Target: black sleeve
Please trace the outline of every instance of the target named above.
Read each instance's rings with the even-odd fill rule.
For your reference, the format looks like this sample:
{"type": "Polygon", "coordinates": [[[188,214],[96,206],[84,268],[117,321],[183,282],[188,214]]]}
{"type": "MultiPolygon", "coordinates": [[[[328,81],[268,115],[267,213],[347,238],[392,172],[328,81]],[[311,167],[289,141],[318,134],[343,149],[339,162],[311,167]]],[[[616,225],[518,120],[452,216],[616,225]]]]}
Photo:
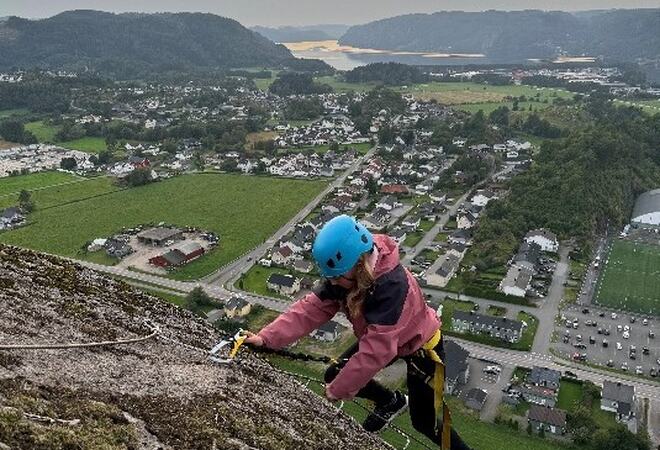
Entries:
{"type": "Polygon", "coordinates": [[[323,301],[345,301],[348,294],[348,290],[338,285],[334,285],[327,280],[323,281],[315,287],[313,292],[323,301]]]}
{"type": "Polygon", "coordinates": [[[393,325],[397,323],[401,315],[409,287],[407,278],[403,265],[399,265],[388,273],[383,275],[376,280],[372,288],[368,293],[364,303],[363,313],[367,323],[375,325],[393,325]]]}

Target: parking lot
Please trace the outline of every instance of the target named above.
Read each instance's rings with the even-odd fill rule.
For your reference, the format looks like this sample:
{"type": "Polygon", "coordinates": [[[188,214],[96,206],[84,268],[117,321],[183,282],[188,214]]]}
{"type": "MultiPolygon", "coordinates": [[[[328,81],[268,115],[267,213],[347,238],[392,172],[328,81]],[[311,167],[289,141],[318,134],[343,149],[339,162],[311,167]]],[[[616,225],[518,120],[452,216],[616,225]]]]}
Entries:
{"type": "Polygon", "coordinates": [[[497,412],[497,408],[500,403],[502,395],[502,390],[509,382],[513,371],[513,367],[502,366],[492,362],[477,359],[469,357],[468,361],[470,373],[467,385],[462,388],[460,393],[455,393],[463,402],[471,388],[477,388],[485,390],[488,394],[483,408],[480,413],[480,417],[485,420],[493,420],[497,412]],[[502,372],[498,373],[485,373],[484,369],[489,366],[493,366],[498,368],[502,372]]]}
{"type": "Polygon", "coordinates": [[[591,305],[587,314],[582,312],[584,306],[579,306],[568,308],[562,311],[563,319],[560,325],[555,326],[557,342],[552,345],[565,357],[571,359],[575,353],[586,355],[586,362],[606,366],[610,362],[610,367],[621,370],[625,363],[628,373],[634,373],[639,365],[643,374],[647,376],[651,375],[651,368],[657,372],[660,368],[658,361],[660,357],[660,324],[657,319],[647,319],[647,325],[642,324],[644,317],[638,315],[626,313],[616,313],[616,318],[612,318],[612,312],[595,308],[591,305]],[[596,326],[587,326],[587,321],[596,322],[596,326]],[[631,356],[631,346],[635,348],[634,360],[631,356]],[[576,344],[584,344],[585,348],[576,348],[576,344]],[[649,337],[649,330],[655,334],[655,338],[649,337]],[[577,318],[577,329],[572,325],[577,318]],[[644,354],[644,347],[648,348],[648,354],[644,354]],[[607,348],[603,343],[604,338],[607,342],[607,348]],[[626,326],[630,328],[626,334],[626,326]],[[617,350],[617,342],[621,347],[617,350]],[[631,316],[635,321],[631,323],[631,316]]]}

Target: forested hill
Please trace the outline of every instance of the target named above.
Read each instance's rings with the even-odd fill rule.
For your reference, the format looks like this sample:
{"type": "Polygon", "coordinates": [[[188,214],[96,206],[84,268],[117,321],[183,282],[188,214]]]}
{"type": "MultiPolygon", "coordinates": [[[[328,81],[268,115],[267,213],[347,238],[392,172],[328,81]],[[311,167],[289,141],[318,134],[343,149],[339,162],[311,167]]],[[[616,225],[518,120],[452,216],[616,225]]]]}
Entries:
{"type": "Polygon", "coordinates": [[[341,39],[339,43],[358,47],[394,50],[485,54],[490,59],[503,62],[515,62],[530,58],[550,58],[560,54],[600,56],[610,60],[625,61],[641,58],[660,58],[660,9],[598,11],[587,14],[572,14],[564,12],[523,11],[449,12],[405,15],[351,27],[341,39]]]}
{"type": "Polygon", "coordinates": [[[259,67],[278,65],[294,58],[287,49],[244,27],[236,21],[215,15],[198,13],[156,14],[116,14],[86,10],[77,10],[63,13],[43,20],[30,20],[14,17],[0,23],[0,69],[43,67],[81,70],[88,68],[108,73],[140,73],[163,70],[210,68],[259,67]]]}

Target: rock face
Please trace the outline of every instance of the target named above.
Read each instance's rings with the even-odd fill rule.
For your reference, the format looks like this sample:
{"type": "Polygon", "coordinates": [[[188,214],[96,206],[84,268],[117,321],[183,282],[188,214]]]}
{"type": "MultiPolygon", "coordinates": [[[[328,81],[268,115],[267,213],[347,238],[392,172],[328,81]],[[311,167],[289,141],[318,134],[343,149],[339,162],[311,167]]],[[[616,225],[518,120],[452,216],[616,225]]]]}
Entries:
{"type": "Polygon", "coordinates": [[[272,369],[268,363],[244,352],[237,363],[227,366],[209,363],[205,352],[221,338],[214,329],[188,312],[93,272],[57,258],[11,247],[0,246],[0,344],[80,343],[137,338],[149,335],[153,325],[161,331],[156,337],[139,343],[118,346],[61,350],[0,350],[0,443],[19,449],[85,448],[180,449],[377,449],[388,448],[378,437],[364,433],[353,420],[291,378],[272,369]]]}

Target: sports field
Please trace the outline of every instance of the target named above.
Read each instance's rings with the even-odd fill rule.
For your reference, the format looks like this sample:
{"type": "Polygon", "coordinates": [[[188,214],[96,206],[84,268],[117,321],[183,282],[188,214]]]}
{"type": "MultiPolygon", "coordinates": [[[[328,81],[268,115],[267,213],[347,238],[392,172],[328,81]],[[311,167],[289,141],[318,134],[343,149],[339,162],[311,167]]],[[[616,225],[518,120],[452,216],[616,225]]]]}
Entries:
{"type": "Polygon", "coordinates": [[[194,279],[206,275],[261,243],[293,216],[326,186],[326,182],[209,173],[183,176],[137,188],[121,189],[113,185],[108,177],[33,192],[36,211],[30,215],[27,226],[0,234],[0,241],[24,247],[70,257],[83,258],[80,248],[90,240],[119,232],[124,227],[131,227],[139,224],[164,222],[180,226],[194,226],[217,233],[220,237],[219,247],[207,255],[178,270],[173,276],[180,279],[194,279]]]}
{"type": "Polygon", "coordinates": [[[641,313],[660,315],[660,247],[618,240],[612,245],[596,290],[595,301],[604,306],[641,313]]]}

